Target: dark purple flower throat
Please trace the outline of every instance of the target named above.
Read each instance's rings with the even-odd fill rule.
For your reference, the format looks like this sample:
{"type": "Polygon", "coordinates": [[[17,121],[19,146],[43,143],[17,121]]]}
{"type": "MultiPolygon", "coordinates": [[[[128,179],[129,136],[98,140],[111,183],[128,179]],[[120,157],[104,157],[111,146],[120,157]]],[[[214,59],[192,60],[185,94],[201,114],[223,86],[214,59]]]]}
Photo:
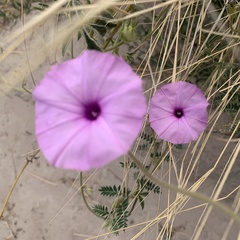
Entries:
{"type": "Polygon", "coordinates": [[[178,118],[181,118],[184,114],[183,110],[179,108],[178,108],[174,110],[174,116],[178,118]]]}
{"type": "Polygon", "coordinates": [[[91,121],[92,121],[96,120],[101,113],[101,109],[98,103],[96,102],[91,102],[93,103],[89,103],[85,105],[85,109],[84,112],[85,118],[91,121]]]}

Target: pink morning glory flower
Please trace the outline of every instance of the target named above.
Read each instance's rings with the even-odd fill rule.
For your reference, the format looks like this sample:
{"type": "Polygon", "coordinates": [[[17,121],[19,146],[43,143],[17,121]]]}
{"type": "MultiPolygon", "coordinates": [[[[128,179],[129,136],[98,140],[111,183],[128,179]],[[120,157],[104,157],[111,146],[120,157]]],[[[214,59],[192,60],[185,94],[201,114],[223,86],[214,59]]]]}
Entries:
{"type": "Polygon", "coordinates": [[[39,146],[45,156],[52,165],[63,168],[85,171],[94,168],[103,166],[118,157],[127,153],[137,136],[141,128],[146,111],[146,101],[142,92],[142,86],[141,79],[135,74],[131,68],[122,58],[109,53],[103,53],[92,50],[85,50],[82,55],[72,60],[53,66],[33,92],[33,96],[35,100],[36,124],[36,135],[39,146]]]}
{"type": "Polygon", "coordinates": [[[155,94],[151,100],[150,105],[149,118],[151,126],[157,134],[159,138],[163,139],[170,142],[174,144],[181,144],[188,143],[197,139],[202,132],[207,127],[208,117],[207,110],[208,102],[207,100],[201,91],[196,85],[180,81],[178,82],[167,84],[161,87],[155,94]]]}

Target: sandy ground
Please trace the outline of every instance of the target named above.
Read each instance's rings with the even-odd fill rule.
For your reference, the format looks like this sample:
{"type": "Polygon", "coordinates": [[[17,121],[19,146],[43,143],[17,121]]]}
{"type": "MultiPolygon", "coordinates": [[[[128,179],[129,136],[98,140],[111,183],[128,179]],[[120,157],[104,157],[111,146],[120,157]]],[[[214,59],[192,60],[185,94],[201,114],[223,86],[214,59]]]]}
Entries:
{"type": "MultiPolygon", "coordinates": [[[[106,233],[102,228],[102,221],[91,214],[85,207],[79,191],[79,174],[74,171],[67,171],[50,167],[42,155],[38,160],[29,165],[17,185],[11,197],[3,219],[0,223],[0,239],[39,240],[65,240],[86,239],[92,236],[97,236],[106,233]]],[[[0,198],[0,206],[2,206],[13,181],[25,162],[24,154],[33,150],[37,147],[34,132],[34,104],[30,95],[24,92],[12,90],[7,93],[1,92],[0,99],[0,198]]],[[[118,236],[110,235],[106,239],[142,239],[152,240],[156,239],[163,223],[156,224],[145,232],[137,236],[147,224],[143,222],[152,219],[159,215],[166,205],[168,200],[168,191],[162,188],[162,194],[158,196],[153,194],[147,198],[144,212],[138,206],[130,218],[130,225],[144,223],[137,227],[132,228],[123,233],[118,236]]],[[[90,205],[101,203],[107,204],[97,191],[100,186],[112,184],[119,185],[122,173],[117,160],[104,168],[97,170],[94,176],[87,183],[87,187],[92,188],[93,194],[88,199],[90,205]]],[[[195,227],[203,210],[203,206],[190,211],[184,212],[178,215],[174,221],[173,240],[187,240],[192,238],[195,227]]],[[[215,209],[210,216],[199,239],[204,240],[221,240],[230,219],[215,209]]],[[[189,183],[191,184],[198,179],[213,166],[225,144],[214,139],[210,139],[201,158],[201,163],[189,183]]],[[[213,189],[236,143],[230,143],[221,159],[219,166],[204,183],[199,191],[209,196],[213,189]]],[[[24,50],[23,46],[15,52],[16,53],[0,64],[1,75],[5,74],[17,64],[25,64],[25,56],[21,54],[24,50]]],[[[231,173],[220,196],[224,196],[228,194],[239,185],[240,160],[239,158],[231,173]]],[[[47,62],[34,72],[34,78],[39,81],[48,68],[51,61],[47,62]]],[[[234,223],[226,239],[231,240],[238,240],[239,227],[234,223]]],[[[222,202],[228,206],[232,205],[236,195],[235,193],[222,202]]],[[[202,203],[196,200],[190,200],[184,208],[200,205],[202,203]]],[[[9,35],[12,29],[1,31],[0,40],[9,35]]],[[[176,159],[183,154],[183,150],[175,151],[176,159]]],[[[86,172],[84,176],[84,181],[88,179],[92,172],[86,172]]],[[[176,181],[174,172],[172,172],[171,180],[173,185],[176,181]]],[[[164,163],[164,168],[168,169],[170,163],[164,163]]],[[[92,239],[105,239],[104,236],[92,239]]],[[[15,29],[20,26],[16,24],[15,29]]]]}

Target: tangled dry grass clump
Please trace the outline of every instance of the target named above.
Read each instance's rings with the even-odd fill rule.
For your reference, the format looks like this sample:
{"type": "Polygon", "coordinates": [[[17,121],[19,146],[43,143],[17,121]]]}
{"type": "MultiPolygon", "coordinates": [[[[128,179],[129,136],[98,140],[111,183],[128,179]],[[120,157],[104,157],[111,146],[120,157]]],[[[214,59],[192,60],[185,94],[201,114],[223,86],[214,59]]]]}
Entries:
{"type": "MultiPolygon", "coordinates": [[[[106,233],[86,239],[95,239],[117,233],[123,234],[120,230],[130,231],[134,226],[143,228],[130,239],[136,239],[150,230],[155,229],[157,239],[172,239],[175,230],[174,223],[181,213],[186,212],[193,214],[200,206],[202,210],[196,225],[188,239],[200,239],[213,209],[217,209],[228,217],[228,224],[220,239],[229,239],[233,226],[238,230],[240,223],[239,211],[240,205],[239,193],[240,185],[239,179],[240,121],[239,107],[240,100],[240,3],[236,1],[223,2],[216,0],[209,1],[193,0],[174,0],[164,1],[144,0],[122,1],[111,0],[81,1],[60,0],[56,1],[19,1],[14,5],[7,0],[5,4],[0,3],[2,24],[14,17],[21,17],[21,26],[1,41],[0,65],[6,64],[18,54],[22,55],[22,62],[14,62],[14,66],[7,72],[0,75],[1,96],[6,96],[12,89],[28,95],[40,80],[34,78],[34,72],[45,64],[51,65],[78,56],[84,48],[108,51],[120,55],[131,64],[135,72],[143,79],[145,96],[149,100],[159,87],[168,82],[185,81],[196,84],[203,92],[209,102],[209,121],[207,130],[200,136],[198,140],[187,145],[174,145],[158,139],[150,127],[146,115],[144,126],[132,149],[133,153],[125,157],[119,169],[122,173],[121,185],[103,187],[99,190],[104,197],[116,197],[111,206],[96,204],[91,208],[84,198],[87,208],[105,222],[106,233]],[[128,215],[133,216],[136,207],[144,209],[144,202],[154,194],[158,194],[157,209],[153,218],[128,226],[128,215]],[[214,156],[208,156],[206,149],[210,146],[213,139],[222,146],[214,156]],[[214,188],[207,196],[200,189],[211,178],[216,179],[214,188]],[[232,175],[236,176],[233,187],[227,194],[223,189],[232,175]],[[168,189],[165,193],[167,199],[165,207],[161,205],[161,189],[168,189]],[[223,162],[223,157],[231,144],[232,153],[223,162]],[[195,206],[185,207],[193,199],[200,201],[195,206]],[[24,19],[29,11],[33,14],[30,20],[24,19]],[[207,158],[212,160],[209,164],[203,160],[207,158]],[[230,200],[227,206],[224,200],[230,200]],[[201,172],[202,164],[206,164],[201,172]]],[[[80,174],[82,196],[86,191],[80,174]]],[[[239,239],[240,235],[237,231],[234,236],[239,239]]]]}

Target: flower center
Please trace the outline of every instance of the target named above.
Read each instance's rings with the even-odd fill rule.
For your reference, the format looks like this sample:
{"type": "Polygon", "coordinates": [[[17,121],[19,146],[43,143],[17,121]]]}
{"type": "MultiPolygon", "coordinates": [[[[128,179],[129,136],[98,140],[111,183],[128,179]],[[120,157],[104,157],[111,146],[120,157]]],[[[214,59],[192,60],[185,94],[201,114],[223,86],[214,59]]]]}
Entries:
{"type": "Polygon", "coordinates": [[[184,115],[183,110],[181,109],[175,109],[174,113],[175,117],[180,118],[184,115]]]}
{"type": "Polygon", "coordinates": [[[85,110],[84,115],[85,113],[85,118],[91,121],[92,121],[96,120],[101,113],[101,109],[98,103],[97,102],[93,102],[85,105],[85,110]]]}

